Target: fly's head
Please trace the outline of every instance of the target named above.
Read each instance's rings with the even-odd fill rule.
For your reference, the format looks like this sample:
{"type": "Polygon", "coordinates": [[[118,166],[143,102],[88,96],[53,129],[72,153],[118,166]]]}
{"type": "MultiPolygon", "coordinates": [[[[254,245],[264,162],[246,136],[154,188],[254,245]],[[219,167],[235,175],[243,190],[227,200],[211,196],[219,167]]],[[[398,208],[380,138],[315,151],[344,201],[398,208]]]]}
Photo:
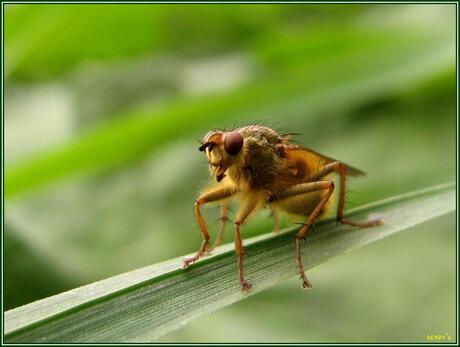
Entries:
{"type": "Polygon", "coordinates": [[[204,152],[209,163],[211,173],[216,179],[218,183],[225,177],[225,173],[228,168],[235,163],[237,159],[241,154],[244,141],[243,136],[237,131],[226,132],[222,131],[209,131],[204,137],[199,150],[204,152]]]}

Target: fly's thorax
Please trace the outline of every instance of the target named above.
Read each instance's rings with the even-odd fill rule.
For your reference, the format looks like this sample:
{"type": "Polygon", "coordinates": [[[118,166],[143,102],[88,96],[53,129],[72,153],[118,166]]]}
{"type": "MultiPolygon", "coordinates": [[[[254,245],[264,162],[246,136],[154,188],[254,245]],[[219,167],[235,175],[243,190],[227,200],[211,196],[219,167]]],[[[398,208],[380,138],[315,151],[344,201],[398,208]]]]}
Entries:
{"type": "Polygon", "coordinates": [[[233,158],[232,164],[228,169],[228,174],[233,181],[238,185],[240,189],[263,189],[272,185],[276,175],[276,167],[277,165],[273,146],[262,139],[253,136],[249,136],[244,139],[244,144],[241,153],[233,158]]]}
{"type": "Polygon", "coordinates": [[[218,131],[212,131],[207,133],[203,139],[203,145],[199,148],[206,153],[208,161],[211,175],[216,177],[216,181],[220,182],[225,176],[229,176],[232,181],[242,189],[247,186],[253,189],[263,188],[272,183],[276,171],[275,166],[276,146],[280,145],[282,138],[273,130],[264,126],[255,125],[251,126],[243,127],[230,132],[218,131]]]}
{"type": "Polygon", "coordinates": [[[278,133],[274,130],[268,127],[260,125],[251,125],[245,127],[239,128],[238,131],[242,134],[244,138],[247,138],[260,143],[266,144],[273,145],[282,141],[282,139],[278,133]]]}

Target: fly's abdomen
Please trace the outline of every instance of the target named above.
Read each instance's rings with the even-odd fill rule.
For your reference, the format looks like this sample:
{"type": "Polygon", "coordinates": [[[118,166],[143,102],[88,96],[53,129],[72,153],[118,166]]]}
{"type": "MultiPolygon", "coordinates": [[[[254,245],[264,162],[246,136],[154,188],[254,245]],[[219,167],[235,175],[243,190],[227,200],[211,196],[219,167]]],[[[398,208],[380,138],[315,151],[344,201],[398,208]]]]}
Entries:
{"type": "MultiPolygon", "coordinates": [[[[318,191],[316,192],[312,192],[282,199],[273,201],[270,205],[274,208],[290,214],[305,216],[309,216],[318,205],[322,198],[328,191],[318,191]]],[[[328,203],[322,210],[322,214],[332,206],[328,203]]]]}

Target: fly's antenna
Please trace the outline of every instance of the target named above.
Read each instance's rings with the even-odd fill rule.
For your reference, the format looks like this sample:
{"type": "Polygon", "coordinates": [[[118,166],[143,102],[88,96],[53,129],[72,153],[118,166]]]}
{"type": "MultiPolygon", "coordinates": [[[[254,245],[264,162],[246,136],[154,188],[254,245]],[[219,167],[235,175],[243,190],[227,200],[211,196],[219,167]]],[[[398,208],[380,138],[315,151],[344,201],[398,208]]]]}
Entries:
{"type": "Polygon", "coordinates": [[[199,151],[203,151],[208,147],[209,147],[211,143],[207,142],[208,143],[201,144],[203,145],[199,147],[199,151]]]}

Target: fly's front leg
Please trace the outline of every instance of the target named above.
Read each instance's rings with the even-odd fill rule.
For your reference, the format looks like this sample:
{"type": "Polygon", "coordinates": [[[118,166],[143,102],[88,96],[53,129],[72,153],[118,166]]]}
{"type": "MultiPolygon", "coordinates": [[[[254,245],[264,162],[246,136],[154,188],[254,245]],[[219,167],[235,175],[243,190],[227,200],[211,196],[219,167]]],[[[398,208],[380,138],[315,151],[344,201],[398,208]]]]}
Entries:
{"type": "Polygon", "coordinates": [[[237,256],[238,272],[238,277],[243,291],[248,291],[252,286],[245,280],[244,275],[244,268],[243,261],[244,249],[243,249],[240,231],[240,226],[255,209],[258,205],[264,198],[264,194],[254,194],[247,197],[237,214],[236,220],[234,224],[235,228],[235,251],[237,256]]]}
{"type": "Polygon", "coordinates": [[[298,272],[302,281],[302,288],[311,288],[312,286],[305,274],[304,268],[302,263],[301,254],[301,243],[310,227],[317,218],[328,201],[334,190],[334,183],[331,181],[315,181],[317,182],[312,182],[301,184],[286,191],[279,195],[273,202],[278,202],[281,200],[292,197],[311,193],[312,192],[322,190],[328,190],[322,197],[320,201],[305,221],[303,225],[296,235],[295,242],[295,259],[298,272]]]}
{"type": "Polygon", "coordinates": [[[338,222],[362,228],[375,226],[383,224],[383,221],[379,219],[368,222],[356,222],[345,218],[344,215],[345,195],[346,189],[346,167],[342,163],[338,162],[333,162],[325,165],[323,169],[318,172],[310,178],[313,181],[320,179],[329,174],[333,172],[339,173],[340,177],[340,185],[339,198],[337,210],[337,216],[336,218],[338,222]]]}
{"type": "Polygon", "coordinates": [[[195,201],[194,206],[195,215],[196,221],[198,225],[203,238],[202,243],[198,251],[194,257],[184,259],[183,264],[184,269],[188,268],[190,264],[198,260],[204,253],[208,244],[209,240],[209,236],[206,225],[201,213],[200,206],[206,203],[217,201],[227,198],[236,193],[236,190],[232,188],[227,187],[219,187],[207,192],[202,195],[195,201]]]}

